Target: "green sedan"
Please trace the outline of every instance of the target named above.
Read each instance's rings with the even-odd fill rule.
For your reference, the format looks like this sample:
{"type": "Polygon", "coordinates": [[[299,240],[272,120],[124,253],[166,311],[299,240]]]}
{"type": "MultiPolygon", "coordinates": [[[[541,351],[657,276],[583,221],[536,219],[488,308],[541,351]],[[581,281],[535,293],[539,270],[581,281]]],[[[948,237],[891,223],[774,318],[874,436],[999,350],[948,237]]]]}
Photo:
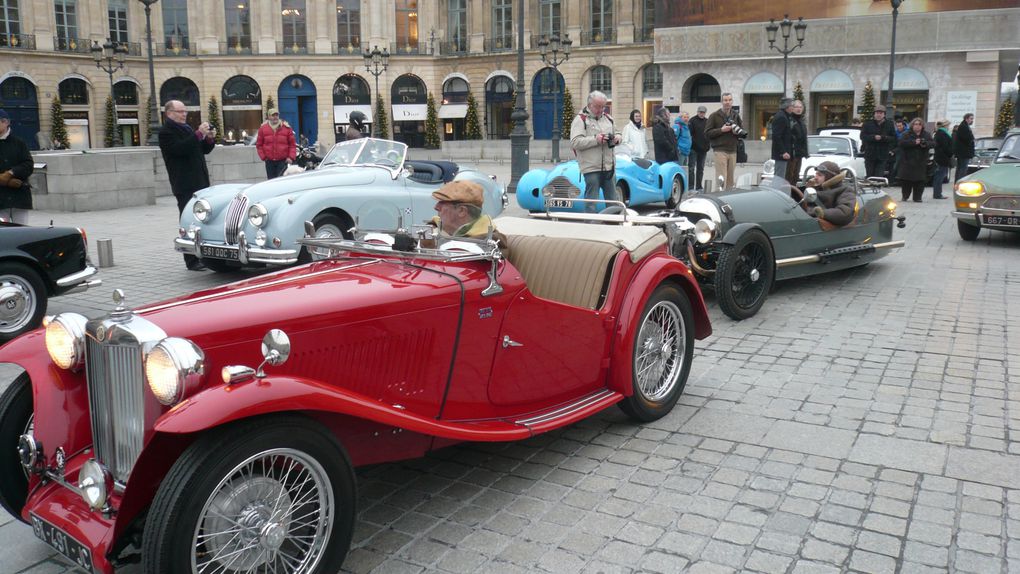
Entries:
{"type": "Polygon", "coordinates": [[[1020,129],[1013,129],[1006,135],[995,159],[991,165],[960,180],[954,187],[954,216],[957,220],[959,234],[965,241],[974,241],[978,236],[982,228],[1016,232],[1020,232],[1020,129]]]}

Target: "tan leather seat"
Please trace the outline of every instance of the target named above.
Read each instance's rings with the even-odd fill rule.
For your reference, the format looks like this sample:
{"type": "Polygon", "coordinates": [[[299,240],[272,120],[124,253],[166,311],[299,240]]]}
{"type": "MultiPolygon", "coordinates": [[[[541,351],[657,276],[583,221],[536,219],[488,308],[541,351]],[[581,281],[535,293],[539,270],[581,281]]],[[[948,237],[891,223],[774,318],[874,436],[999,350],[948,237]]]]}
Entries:
{"type": "Polygon", "coordinates": [[[605,243],[566,238],[514,235],[509,235],[507,239],[509,250],[508,260],[519,270],[532,293],[538,297],[594,310],[600,305],[610,264],[620,251],[619,247],[605,243]]]}

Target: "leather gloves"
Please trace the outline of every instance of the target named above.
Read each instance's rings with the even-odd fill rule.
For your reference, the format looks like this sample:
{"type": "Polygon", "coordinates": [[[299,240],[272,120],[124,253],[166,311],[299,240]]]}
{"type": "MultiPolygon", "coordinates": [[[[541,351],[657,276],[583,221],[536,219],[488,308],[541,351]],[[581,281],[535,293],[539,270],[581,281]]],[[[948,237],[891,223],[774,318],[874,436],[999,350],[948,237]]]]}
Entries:
{"type": "Polygon", "coordinates": [[[816,218],[820,219],[824,218],[825,211],[823,207],[816,206],[811,210],[811,215],[816,218]]]}

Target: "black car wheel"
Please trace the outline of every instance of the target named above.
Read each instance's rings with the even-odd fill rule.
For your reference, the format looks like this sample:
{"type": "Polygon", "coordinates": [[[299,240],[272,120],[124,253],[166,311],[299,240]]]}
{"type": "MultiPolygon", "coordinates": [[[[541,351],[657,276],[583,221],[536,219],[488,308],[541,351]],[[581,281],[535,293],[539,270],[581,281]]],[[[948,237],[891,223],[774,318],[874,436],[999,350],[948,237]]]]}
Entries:
{"type": "Polygon", "coordinates": [[[773,281],[775,264],[772,246],[764,232],[758,229],[751,229],[742,235],[733,245],[724,247],[719,255],[715,276],[715,291],[722,311],[728,316],[736,320],[746,319],[756,314],[766,299],[773,281]]]}
{"type": "Polygon", "coordinates": [[[645,304],[632,352],[632,367],[633,393],[618,405],[629,416],[639,421],[646,422],[657,420],[670,412],[684,389],[690,369],[694,346],[693,315],[688,298],[680,288],[672,285],[660,285],[645,304]]]}
{"type": "Polygon", "coordinates": [[[39,274],[31,268],[19,262],[8,261],[0,263],[0,342],[5,342],[39,326],[47,308],[47,294],[45,286],[39,274]]]}
{"type": "MultiPolygon", "coordinates": [[[[346,225],[341,217],[328,213],[321,213],[314,218],[312,222],[315,230],[315,238],[351,238],[350,234],[345,230],[350,229],[350,225],[346,225]]],[[[320,260],[328,258],[328,250],[304,247],[299,256],[299,261],[305,263],[314,260],[320,260]]]]}
{"type": "Polygon", "coordinates": [[[351,543],[355,514],[355,478],[347,455],[326,429],[309,419],[286,418],[245,422],[213,433],[193,443],[175,463],[156,494],[146,520],[142,543],[142,568],[144,573],[265,572],[285,572],[299,574],[330,574],[339,571],[351,543]]]}
{"type": "Polygon", "coordinates": [[[684,187],[682,179],[678,174],[673,179],[671,186],[671,192],[665,203],[667,208],[673,209],[681,202],[683,191],[684,193],[684,187]]]}
{"type": "Polygon", "coordinates": [[[617,179],[615,184],[615,188],[616,194],[618,199],[628,205],[630,201],[629,188],[625,181],[617,179]]]}
{"type": "Polygon", "coordinates": [[[11,382],[0,397],[0,505],[15,518],[22,521],[21,512],[27,499],[28,483],[28,473],[21,464],[17,447],[21,435],[31,431],[33,420],[33,401],[31,383],[28,374],[24,372],[11,382]]]}
{"type": "Polygon", "coordinates": [[[976,240],[980,233],[981,229],[979,226],[966,223],[958,220],[957,222],[958,226],[958,231],[961,238],[966,241],[972,241],[976,240]]]}

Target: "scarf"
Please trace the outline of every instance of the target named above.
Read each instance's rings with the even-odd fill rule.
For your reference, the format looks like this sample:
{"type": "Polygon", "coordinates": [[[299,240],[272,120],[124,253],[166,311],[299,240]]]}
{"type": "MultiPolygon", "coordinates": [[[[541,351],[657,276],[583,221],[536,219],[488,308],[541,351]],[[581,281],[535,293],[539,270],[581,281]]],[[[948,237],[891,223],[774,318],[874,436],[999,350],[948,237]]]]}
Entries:
{"type": "Polygon", "coordinates": [[[951,137],[951,136],[947,128],[945,127],[939,127],[938,130],[946,134],[946,135],[951,137]]]}
{"type": "Polygon", "coordinates": [[[282,119],[278,119],[275,123],[270,119],[271,120],[267,120],[267,122],[271,128],[271,129],[275,131],[279,129],[279,127],[283,124],[282,119]]]}
{"type": "Polygon", "coordinates": [[[641,120],[633,121],[632,119],[632,122],[636,128],[641,129],[642,125],[642,121],[641,120]]]}

